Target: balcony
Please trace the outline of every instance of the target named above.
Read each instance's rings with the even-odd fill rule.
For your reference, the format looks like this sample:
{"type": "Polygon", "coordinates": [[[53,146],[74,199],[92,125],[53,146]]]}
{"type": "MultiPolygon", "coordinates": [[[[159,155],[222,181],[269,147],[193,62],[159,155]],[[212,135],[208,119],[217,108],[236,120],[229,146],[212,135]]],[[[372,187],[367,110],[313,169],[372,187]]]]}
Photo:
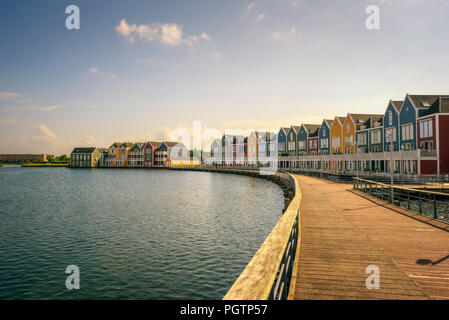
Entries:
{"type": "Polygon", "coordinates": [[[436,157],[437,155],[437,151],[434,149],[420,149],[420,156],[423,157],[436,157]]]}

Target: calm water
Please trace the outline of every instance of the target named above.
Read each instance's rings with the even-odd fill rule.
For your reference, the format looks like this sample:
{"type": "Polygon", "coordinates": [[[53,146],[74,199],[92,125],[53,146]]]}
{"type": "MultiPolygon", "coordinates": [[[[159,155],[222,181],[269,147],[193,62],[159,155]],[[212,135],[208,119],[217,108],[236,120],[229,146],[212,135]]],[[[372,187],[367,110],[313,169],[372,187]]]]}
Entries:
{"type": "Polygon", "coordinates": [[[281,215],[283,197],[281,189],[273,183],[260,179],[235,175],[200,172],[180,172],[157,170],[85,170],[81,169],[1,167],[0,172],[0,299],[218,299],[222,298],[273,228],[281,215]],[[65,286],[66,267],[73,264],[80,268],[80,290],[68,291],[65,286]]]}

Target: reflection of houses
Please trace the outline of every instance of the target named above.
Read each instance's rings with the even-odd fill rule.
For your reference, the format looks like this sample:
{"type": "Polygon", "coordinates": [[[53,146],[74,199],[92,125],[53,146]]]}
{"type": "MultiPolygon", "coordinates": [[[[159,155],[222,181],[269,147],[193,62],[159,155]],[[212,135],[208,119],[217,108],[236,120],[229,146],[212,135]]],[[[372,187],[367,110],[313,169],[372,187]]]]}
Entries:
{"type": "Polygon", "coordinates": [[[70,167],[85,168],[90,168],[99,166],[101,157],[101,153],[97,148],[93,147],[89,147],[85,148],[81,147],[76,147],[72,152],[70,158],[70,167]]]}
{"type": "Polygon", "coordinates": [[[106,162],[108,167],[127,167],[128,165],[128,154],[130,150],[133,146],[133,143],[127,142],[124,143],[116,142],[108,148],[108,158],[106,162]]]}

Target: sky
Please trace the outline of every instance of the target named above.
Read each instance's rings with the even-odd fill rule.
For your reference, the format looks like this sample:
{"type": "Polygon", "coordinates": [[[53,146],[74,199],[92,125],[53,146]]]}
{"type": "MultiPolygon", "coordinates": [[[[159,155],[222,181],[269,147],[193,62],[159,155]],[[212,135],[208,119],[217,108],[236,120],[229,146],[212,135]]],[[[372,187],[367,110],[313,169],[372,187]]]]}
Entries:
{"type": "Polygon", "coordinates": [[[150,139],[169,139],[175,130],[181,128],[191,132],[192,121],[201,121],[202,129],[272,129],[305,123],[321,123],[322,119],[354,113],[384,113],[389,100],[402,100],[406,94],[449,94],[449,0],[259,0],[107,1],[1,0],[0,9],[0,153],[28,153],[67,154],[76,146],[106,147],[116,141],[146,141],[150,139]],[[80,30],[67,30],[66,25],[66,8],[74,4],[80,9],[80,30]],[[379,7],[379,29],[371,30],[366,27],[367,14],[365,10],[370,4],[379,7]]]}

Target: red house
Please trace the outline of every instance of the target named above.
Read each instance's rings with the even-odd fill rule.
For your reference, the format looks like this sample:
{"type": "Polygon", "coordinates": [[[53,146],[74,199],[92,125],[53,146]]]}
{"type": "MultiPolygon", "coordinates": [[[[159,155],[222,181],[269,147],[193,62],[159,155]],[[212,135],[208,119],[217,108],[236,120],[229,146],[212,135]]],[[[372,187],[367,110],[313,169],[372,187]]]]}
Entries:
{"type": "Polygon", "coordinates": [[[447,140],[449,137],[449,96],[441,96],[435,101],[425,114],[417,119],[417,129],[418,133],[417,140],[417,145],[420,150],[420,170],[421,174],[449,174],[449,144],[447,140]]]}
{"type": "Polygon", "coordinates": [[[154,166],[155,160],[155,151],[159,148],[162,143],[160,142],[152,141],[150,141],[146,143],[144,147],[144,167],[150,167],[154,166]]]}

